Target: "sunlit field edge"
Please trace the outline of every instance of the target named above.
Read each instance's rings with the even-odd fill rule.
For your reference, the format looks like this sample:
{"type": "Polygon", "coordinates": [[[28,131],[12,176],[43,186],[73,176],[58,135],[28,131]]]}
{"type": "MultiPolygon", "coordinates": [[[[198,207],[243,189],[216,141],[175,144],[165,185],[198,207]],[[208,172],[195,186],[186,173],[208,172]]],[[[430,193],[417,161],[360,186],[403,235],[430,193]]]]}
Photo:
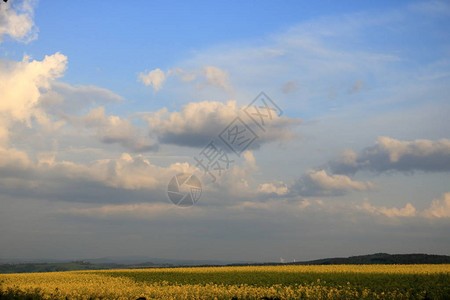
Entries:
{"type": "Polygon", "coordinates": [[[202,267],[176,268],[126,269],[42,273],[0,274],[0,299],[137,299],[142,296],[148,299],[450,299],[450,263],[440,265],[332,265],[296,266],[290,265],[270,266],[202,267]]]}

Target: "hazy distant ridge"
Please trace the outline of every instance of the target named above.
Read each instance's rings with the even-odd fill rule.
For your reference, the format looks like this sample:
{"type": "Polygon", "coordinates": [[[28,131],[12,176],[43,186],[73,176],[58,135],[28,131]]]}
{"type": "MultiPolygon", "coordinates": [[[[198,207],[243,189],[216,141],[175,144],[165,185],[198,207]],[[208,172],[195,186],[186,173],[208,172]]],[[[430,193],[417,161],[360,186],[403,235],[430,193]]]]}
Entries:
{"type": "Polygon", "coordinates": [[[241,262],[229,264],[219,261],[197,260],[184,260],[156,259],[152,262],[148,262],[144,257],[140,262],[131,262],[137,258],[130,259],[120,258],[107,258],[70,262],[56,262],[46,263],[42,262],[26,263],[0,263],[0,273],[48,272],[61,271],[84,270],[94,270],[120,268],[133,268],[160,267],[200,266],[218,266],[231,265],[235,266],[244,265],[306,265],[361,264],[450,264],[450,256],[444,255],[414,254],[398,254],[376,253],[376,254],[347,257],[329,258],[308,261],[280,263],[273,262],[259,263],[249,263],[241,262]]]}
{"type": "Polygon", "coordinates": [[[375,254],[367,255],[353,256],[345,258],[328,258],[309,261],[292,263],[293,264],[320,265],[339,264],[450,264],[450,256],[444,255],[416,254],[397,254],[377,253],[375,254]]]}

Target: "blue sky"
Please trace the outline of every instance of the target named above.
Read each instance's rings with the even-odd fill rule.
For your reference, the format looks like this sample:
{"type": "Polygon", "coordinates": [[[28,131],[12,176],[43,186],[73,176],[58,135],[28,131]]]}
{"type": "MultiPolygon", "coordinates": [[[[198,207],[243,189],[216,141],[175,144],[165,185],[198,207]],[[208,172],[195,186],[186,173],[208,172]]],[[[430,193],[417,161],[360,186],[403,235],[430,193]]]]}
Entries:
{"type": "Polygon", "coordinates": [[[450,4],[439,1],[378,1],[374,4],[357,1],[277,2],[152,2],[114,3],[103,1],[15,1],[0,5],[0,153],[0,238],[9,244],[0,251],[0,258],[77,258],[126,255],[199,259],[250,260],[307,259],[377,252],[420,252],[449,254],[450,180],[450,107],[448,99],[450,82],[450,4]],[[213,184],[194,159],[211,140],[221,143],[217,136],[237,115],[250,124],[259,137],[240,157],[224,150],[234,162],[213,184]],[[180,172],[197,174],[203,185],[202,198],[191,208],[179,208],[167,199],[166,186],[172,177],[180,172]],[[263,90],[284,112],[261,130],[241,111],[263,90]]]}
{"type": "Polygon", "coordinates": [[[396,16],[408,7],[408,2],[397,2],[394,7],[388,0],[369,4],[352,1],[343,3],[328,2],[313,3],[297,1],[287,2],[281,6],[275,2],[245,3],[234,2],[205,4],[201,2],[189,3],[137,1],[131,5],[97,1],[64,3],[56,1],[38,2],[35,14],[35,23],[39,25],[39,38],[30,43],[20,44],[10,40],[1,45],[10,58],[20,59],[25,52],[37,60],[50,53],[60,52],[71,58],[64,78],[65,82],[75,85],[95,85],[110,89],[133,101],[145,101],[148,96],[134,79],[143,66],[148,69],[159,68],[170,68],[209,48],[221,45],[225,48],[234,46],[264,43],[270,36],[281,34],[300,24],[314,23],[318,20],[338,18],[352,18],[353,13],[358,19],[360,14],[371,16],[383,15],[379,20],[381,27],[388,7],[388,17],[394,20],[383,29],[366,27],[356,41],[353,35],[340,35],[327,41],[330,45],[347,50],[355,48],[362,51],[387,52],[402,51],[401,56],[411,59],[405,67],[416,67],[413,63],[423,63],[445,54],[440,47],[427,46],[445,42],[445,31],[449,22],[445,15],[430,24],[426,19],[419,25],[414,24],[424,16],[396,16]],[[432,32],[440,26],[444,32],[439,33],[432,32]],[[404,24],[406,18],[408,26],[404,24]]]}

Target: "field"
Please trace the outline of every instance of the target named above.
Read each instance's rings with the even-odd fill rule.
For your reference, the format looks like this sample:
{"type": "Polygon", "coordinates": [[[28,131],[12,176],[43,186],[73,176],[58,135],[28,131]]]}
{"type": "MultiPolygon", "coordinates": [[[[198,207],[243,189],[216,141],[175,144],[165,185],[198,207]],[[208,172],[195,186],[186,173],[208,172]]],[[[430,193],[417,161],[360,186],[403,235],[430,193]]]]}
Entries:
{"type": "Polygon", "coordinates": [[[0,299],[137,299],[141,297],[148,299],[450,299],[450,265],[345,265],[313,266],[268,266],[222,267],[173,268],[126,270],[74,271],[66,272],[11,274],[0,274],[0,299]]]}

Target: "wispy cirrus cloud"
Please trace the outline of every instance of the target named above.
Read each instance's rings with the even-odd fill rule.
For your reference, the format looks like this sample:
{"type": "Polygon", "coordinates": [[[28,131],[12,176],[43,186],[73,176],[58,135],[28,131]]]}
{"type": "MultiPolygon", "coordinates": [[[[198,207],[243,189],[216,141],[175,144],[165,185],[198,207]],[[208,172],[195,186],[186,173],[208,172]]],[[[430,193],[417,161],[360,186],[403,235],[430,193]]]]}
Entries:
{"type": "Polygon", "coordinates": [[[434,16],[438,15],[443,16],[450,15],[450,6],[448,2],[444,1],[437,1],[431,0],[433,1],[421,1],[410,4],[409,7],[412,11],[424,14],[432,15],[434,16]]]}

